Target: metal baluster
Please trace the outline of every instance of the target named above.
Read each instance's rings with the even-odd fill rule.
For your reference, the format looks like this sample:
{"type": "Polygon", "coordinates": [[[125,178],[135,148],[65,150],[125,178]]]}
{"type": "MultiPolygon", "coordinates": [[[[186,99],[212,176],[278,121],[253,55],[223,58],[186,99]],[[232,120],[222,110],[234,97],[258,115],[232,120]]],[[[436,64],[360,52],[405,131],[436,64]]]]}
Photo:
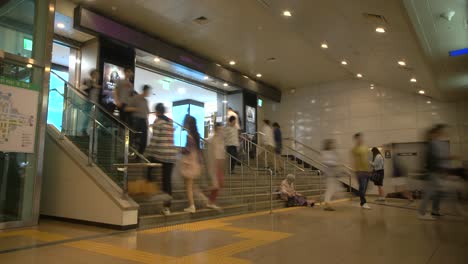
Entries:
{"type": "Polygon", "coordinates": [[[68,97],[68,87],[66,83],[64,85],[64,99],[62,117],[62,125],[60,139],[64,139],[65,136],[67,132],[68,126],[68,110],[69,106],[68,97]]]}
{"type": "Polygon", "coordinates": [[[241,162],[241,195],[242,205],[244,202],[244,172],[243,165],[241,162]]]}
{"type": "Polygon", "coordinates": [[[322,174],[320,170],[318,171],[319,179],[319,199],[321,206],[322,204],[322,200],[323,202],[322,195],[322,174]]]}
{"type": "Polygon", "coordinates": [[[273,212],[273,172],[270,168],[269,170],[270,174],[270,214],[274,213],[273,212]]]}
{"type": "Polygon", "coordinates": [[[125,127],[125,135],[124,154],[124,160],[125,168],[123,178],[123,187],[124,195],[125,197],[128,193],[128,166],[127,168],[129,151],[130,137],[130,132],[128,127],[125,127]]]}

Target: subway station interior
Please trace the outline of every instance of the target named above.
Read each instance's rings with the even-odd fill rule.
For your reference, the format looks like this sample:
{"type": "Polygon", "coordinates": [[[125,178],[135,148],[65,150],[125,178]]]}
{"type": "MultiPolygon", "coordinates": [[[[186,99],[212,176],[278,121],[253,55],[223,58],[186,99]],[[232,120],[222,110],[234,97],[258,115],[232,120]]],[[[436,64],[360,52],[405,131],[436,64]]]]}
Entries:
{"type": "Polygon", "coordinates": [[[449,264],[468,263],[468,0],[6,0],[0,0],[0,264],[78,263],[214,263],[218,264],[330,263],[394,263],[449,264]]]}

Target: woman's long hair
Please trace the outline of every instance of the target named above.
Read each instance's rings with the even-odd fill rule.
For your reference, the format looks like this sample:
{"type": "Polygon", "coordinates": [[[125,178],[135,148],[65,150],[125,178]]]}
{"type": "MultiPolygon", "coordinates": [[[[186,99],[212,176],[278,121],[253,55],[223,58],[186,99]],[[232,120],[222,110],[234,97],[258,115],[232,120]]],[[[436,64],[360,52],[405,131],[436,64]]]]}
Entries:
{"type": "Polygon", "coordinates": [[[189,132],[187,133],[194,138],[196,145],[197,148],[200,149],[200,135],[197,128],[196,123],[196,119],[192,116],[187,114],[185,117],[184,121],[184,125],[185,129],[189,132]]]}
{"type": "Polygon", "coordinates": [[[373,161],[375,161],[376,156],[380,154],[381,156],[381,153],[378,148],[374,147],[373,147],[371,151],[372,151],[373,157],[373,161]]]}

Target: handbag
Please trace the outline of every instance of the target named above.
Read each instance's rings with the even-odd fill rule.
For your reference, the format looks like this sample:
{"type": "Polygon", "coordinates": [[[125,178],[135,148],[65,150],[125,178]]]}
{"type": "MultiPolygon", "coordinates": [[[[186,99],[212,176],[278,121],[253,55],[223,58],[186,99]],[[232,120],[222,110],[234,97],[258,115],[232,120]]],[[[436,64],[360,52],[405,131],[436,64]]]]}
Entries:
{"type": "Polygon", "coordinates": [[[198,158],[197,151],[192,151],[188,154],[182,155],[181,162],[181,170],[180,172],[183,177],[187,179],[193,179],[198,177],[201,173],[201,166],[198,160],[198,158]]]}

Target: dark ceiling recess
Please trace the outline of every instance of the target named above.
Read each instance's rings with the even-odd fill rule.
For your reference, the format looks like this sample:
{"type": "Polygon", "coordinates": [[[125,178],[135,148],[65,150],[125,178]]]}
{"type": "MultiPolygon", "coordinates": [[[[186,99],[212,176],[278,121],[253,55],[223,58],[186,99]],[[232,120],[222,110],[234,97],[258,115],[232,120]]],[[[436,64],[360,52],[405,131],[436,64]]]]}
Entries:
{"type": "Polygon", "coordinates": [[[200,25],[203,25],[209,23],[209,22],[208,18],[204,16],[201,16],[193,20],[196,23],[200,25]]]}
{"type": "Polygon", "coordinates": [[[370,13],[363,13],[364,18],[370,23],[372,24],[376,24],[383,25],[388,24],[387,20],[386,19],[383,15],[374,14],[370,13]]]}

